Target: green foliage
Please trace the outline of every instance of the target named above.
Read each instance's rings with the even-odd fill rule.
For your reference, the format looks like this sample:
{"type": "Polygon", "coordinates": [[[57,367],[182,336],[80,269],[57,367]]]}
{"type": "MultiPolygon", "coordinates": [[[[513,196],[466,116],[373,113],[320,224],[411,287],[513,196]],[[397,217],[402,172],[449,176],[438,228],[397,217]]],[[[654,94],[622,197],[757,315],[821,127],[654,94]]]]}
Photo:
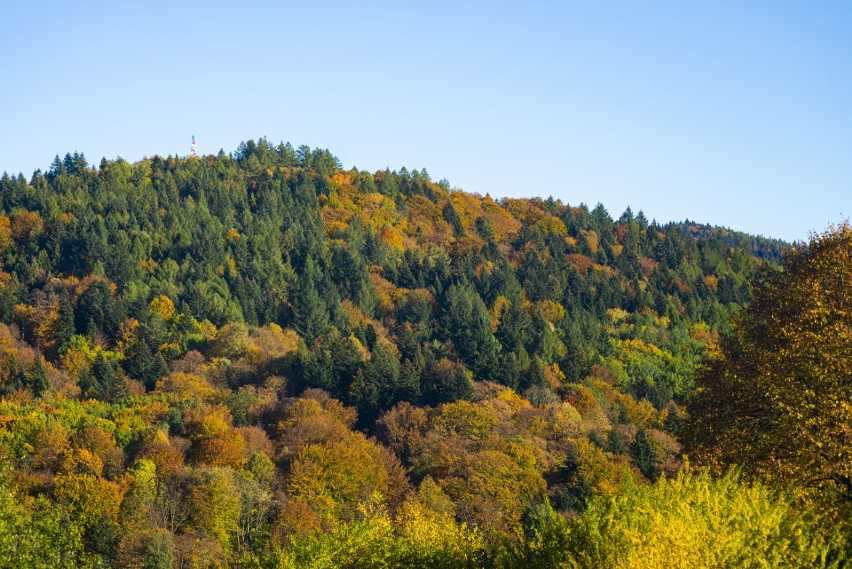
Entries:
{"type": "Polygon", "coordinates": [[[458,353],[475,374],[483,378],[488,378],[496,370],[499,345],[490,328],[490,318],[485,304],[471,285],[467,284],[453,285],[448,289],[445,299],[446,312],[445,317],[447,330],[458,353]]]}
{"type": "MultiPolygon", "coordinates": [[[[649,478],[675,474],[681,465],[679,434],[696,366],[750,295],[749,283],[761,266],[772,266],[784,244],[693,224],[658,225],[628,210],[616,221],[600,206],[571,206],[552,199],[492,199],[452,190],[446,181],[434,183],[425,170],[346,171],[329,151],[261,141],[245,141],[233,155],[103,161],[93,170],[81,154],[57,158],[47,173],[0,177],[0,452],[9,465],[0,487],[0,566],[16,552],[18,566],[179,567],[415,567],[544,566],[580,562],[593,552],[624,551],[622,534],[582,534],[616,505],[646,496],[661,513],[652,523],[680,525],[676,508],[643,486],[623,489],[636,469],[649,478]]],[[[777,515],[763,525],[800,530],[801,553],[815,544],[809,514],[766,506],[777,515]]],[[[706,489],[688,482],[664,498],[692,505],[706,489]]],[[[697,529],[720,522],[721,512],[703,505],[689,518],[697,529]]],[[[752,488],[732,483],[720,503],[752,503],[752,488]]],[[[617,510],[644,532],[656,530],[641,515],[617,510]]],[[[631,548],[643,543],[631,532],[631,548]]]]}

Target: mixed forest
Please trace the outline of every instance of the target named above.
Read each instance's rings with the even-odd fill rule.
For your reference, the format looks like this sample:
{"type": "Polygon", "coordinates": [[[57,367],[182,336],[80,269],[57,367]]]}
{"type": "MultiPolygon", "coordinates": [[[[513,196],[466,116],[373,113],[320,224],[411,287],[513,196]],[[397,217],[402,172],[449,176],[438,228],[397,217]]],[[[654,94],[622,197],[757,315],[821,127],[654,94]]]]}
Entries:
{"type": "Polygon", "coordinates": [[[0,178],[0,567],[257,568],[326,567],[844,567],[851,550],[852,496],[852,230],[846,223],[797,246],[692,222],[658,224],[629,209],[614,219],[605,209],[547,199],[499,199],[462,192],[420,170],[347,171],[330,151],[261,141],[245,141],[233,154],[89,162],[79,153],[57,157],[46,171],[0,178]]]}

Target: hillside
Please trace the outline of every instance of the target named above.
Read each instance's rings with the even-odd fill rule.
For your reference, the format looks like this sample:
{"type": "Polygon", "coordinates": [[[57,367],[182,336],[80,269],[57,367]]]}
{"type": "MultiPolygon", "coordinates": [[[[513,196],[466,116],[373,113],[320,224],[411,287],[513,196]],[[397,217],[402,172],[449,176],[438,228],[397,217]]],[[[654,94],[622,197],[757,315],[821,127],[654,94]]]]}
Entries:
{"type": "MultiPolygon", "coordinates": [[[[494,199],[452,189],[421,171],[346,171],[329,151],[261,141],[243,143],[233,155],[103,161],[96,169],[77,153],[56,159],[47,172],[0,178],[0,444],[6,468],[5,482],[22,500],[0,505],[11,519],[34,524],[33,547],[82,565],[147,563],[160,551],[170,566],[215,566],[241,561],[247,566],[297,566],[336,542],[385,528],[389,542],[434,556],[435,565],[457,566],[499,558],[495,544],[512,543],[552,520],[596,511],[604,497],[678,473],[683,463],[678,438],[697,367],[752,294],[751,282],[776,274],[786,243],[688,222],[660,225],[628,210],[614,220],[603,207],[572,206],[553,199],[494,199]],[[51,543],[63,518],[65,539],[51,543]]],[[[686,478],[684,487],[707,480],[686,478]]]]}
{"type": "MultiPolygon", "coordinates": [[[[2,179],[3,264],[0,321],[16,325],[23,337],[60,371],[69,352],[104,348],[130,378],[151,389],[172,362],[194,348],[209,352],[218,329],[228,324],[277,325],[286,330],[291,346],[302,345],[298,366],[287,368],[291,391],[318,386],[358,409],[363,421],[400,400],[436,403],[455,399],[469,389],[469,380],[451,388],[427,370],[444,359],[478,380],[491,380],[519,391],[535,387],[551,393],[588,375],[594,364],[609,365],[623,390],[662,409],[670,400],[683,401],[695,362],[714,331],[725,326],[729,315],[750,298],[748,283],[767,258],[778,258],[779,242],[678,224],[658,226],[628,211],[614,222],[601,205],[591,211],[550,200],[495,199],[467,194],[430,181],[426,172],[344,172],[329,151],[273,147],[263,140],[242,144],[234,158],[223,155],[201,159],[154,158],[132,165],[119,160],[91,169],[79,154],[56,160],[45,175],[2,179]],[[396,383],[356,394],[350,382],[376,349],[389,359],[396,383]]],[[[269,368],[245,373],[233,388],[283,371],[269,368]]],[[[73,391],[80,379],[57,371],[54,387],[73,391]]],[[[19,386],[7,379],[7,391],[19,386]]]]}

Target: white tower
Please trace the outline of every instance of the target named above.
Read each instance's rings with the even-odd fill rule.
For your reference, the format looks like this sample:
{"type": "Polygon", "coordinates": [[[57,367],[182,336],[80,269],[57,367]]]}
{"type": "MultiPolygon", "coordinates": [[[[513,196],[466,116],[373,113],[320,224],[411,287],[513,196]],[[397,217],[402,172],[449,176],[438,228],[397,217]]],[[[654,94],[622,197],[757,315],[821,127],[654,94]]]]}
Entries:
{"type": "Polygon", "coordinates": [[[194,134],[193,136],[192,134],[192,141],[191,145],[190,154],[192,156],[197,156],[197,147],[194,134]]]}

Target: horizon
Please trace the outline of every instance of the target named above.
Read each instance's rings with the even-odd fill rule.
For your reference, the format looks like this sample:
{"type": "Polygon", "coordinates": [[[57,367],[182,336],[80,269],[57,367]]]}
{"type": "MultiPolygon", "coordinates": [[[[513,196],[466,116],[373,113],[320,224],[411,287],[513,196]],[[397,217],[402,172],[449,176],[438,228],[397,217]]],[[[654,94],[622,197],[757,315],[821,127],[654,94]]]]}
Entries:
{"type": "Polygon", "coordinates": [[[154,2],[143,9],[97,2],[80,8],[49,1],[9,7],[9,20],[18,23],[0,42],[5,54],[0,69],[11,81],[0,97],[0,115],[5,133],[0,144],[0,171],[28,176],[48,166],[53,156],[78,151],[94,162],[121,156],[131,163],[155,154],[186,154],[194,133],[201,154],[236,148],[240,141],[262,137],[330,149],[348,169],[422,169],[464,191],[502,197],[553,197],[569,204],[601,204],[615,217],[628,207],[662,223],[691,220],[794,243],[848,218],[852,183],[852,77],[845,72],[852,42],[848,29],[852,6],[837,2],[805,7],[790,3],[744,6],[731,2],[685,6],[612,4],[605,7],[542,2],[524,6],[437,3],[426,7],[373,3],[356,7],[334,2],[324,7],[213,3],[203,10],[154,2]]]}

